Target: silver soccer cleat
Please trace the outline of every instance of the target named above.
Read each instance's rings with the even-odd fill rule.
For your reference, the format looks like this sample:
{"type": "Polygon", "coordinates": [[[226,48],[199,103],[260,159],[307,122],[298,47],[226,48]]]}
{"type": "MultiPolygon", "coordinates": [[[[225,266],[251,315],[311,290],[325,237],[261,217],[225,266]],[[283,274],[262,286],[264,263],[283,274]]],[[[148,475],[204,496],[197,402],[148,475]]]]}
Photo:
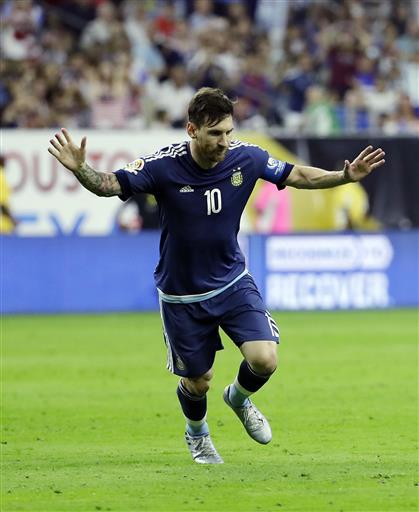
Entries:
{"type": "Polygon", "coordinates": [[[196,463],[205,464],[220,464],[225,463],[221,457],[218,453],[213,444],[209,434],[203,435],[205,436],[195,437],[191,436],[188,432],[185,432],[185,439],[188,447],[191,453],[193,459],[196,463]]]}
{"type": "Polygon", "coordinates": [[[223,398],[226,403],[236,414],[242,423],[250,437],[259,443],[266,444],[270,442],[272,438],[272,432],[269,424],[267,420],[263,415],[250,400],[248,405],[241,407],[234,407],[229,400],[229,386],[227,386],[224,391],[223,398]]]}

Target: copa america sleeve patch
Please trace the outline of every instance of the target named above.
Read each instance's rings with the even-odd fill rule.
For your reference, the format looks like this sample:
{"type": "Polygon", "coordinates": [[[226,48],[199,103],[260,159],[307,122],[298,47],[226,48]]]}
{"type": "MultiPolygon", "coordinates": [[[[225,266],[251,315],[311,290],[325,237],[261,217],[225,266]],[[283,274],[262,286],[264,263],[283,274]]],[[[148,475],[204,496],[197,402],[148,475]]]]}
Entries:
{"type": "Polygon", "coordinates": [[[266,166],[262,174],[261,178],[265,180],[275,184],[280,188],[284,188],[283,186],[279,187],[286,179],[289,175],[294,165],[286,162],[270,157],[267,162],[266,166]]]}
{"type": "Polygon", "coordinates": [[[128,163],[123,169],[136,175],[138,174],[138,172],[142,170],[144,166],[144,160],[140,158],[141,159],[137,159],[132,162],[128,163]]]}

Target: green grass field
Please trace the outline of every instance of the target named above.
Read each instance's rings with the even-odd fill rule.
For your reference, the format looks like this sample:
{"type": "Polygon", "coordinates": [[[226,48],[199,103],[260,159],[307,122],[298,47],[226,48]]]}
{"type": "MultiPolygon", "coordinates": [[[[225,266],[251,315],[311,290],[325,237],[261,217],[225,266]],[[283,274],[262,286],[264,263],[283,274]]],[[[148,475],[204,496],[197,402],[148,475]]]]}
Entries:
{"type": "Polygon", "coordinates": [[[284,313],[275,316],[281,328],[280,369],[254,400],[270,419],[275,439],[267,446],[258,445],[248,438],[234,414],[222,403],[222,388],[234,378],[241,356],[228,338],[216,361],[214,384],[208,395],[209,421],[213,439],[226,464],[204,467],[193,463],[183,439],[184,424],[175,393],[177,379],[167,372],[159,317],[156,313],[85,316],[5,316],[2,327],[3,374],[2,379],[2,488],[1,511],[302,511],[412,511],[417,509],[418,476],[417,471],[417,312],[404,311],[317,313],[284,313]]]}

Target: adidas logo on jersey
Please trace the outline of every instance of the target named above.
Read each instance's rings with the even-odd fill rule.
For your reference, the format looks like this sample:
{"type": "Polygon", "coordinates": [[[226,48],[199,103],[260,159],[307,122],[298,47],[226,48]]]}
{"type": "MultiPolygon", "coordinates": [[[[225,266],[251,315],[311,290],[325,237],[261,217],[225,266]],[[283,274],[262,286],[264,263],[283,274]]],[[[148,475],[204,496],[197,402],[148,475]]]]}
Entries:
{"type": "Polygon", "coordinates": [[[189,185],[183,187],[178,191],[182,193],[194,192],[194,189],[189,185]]]}

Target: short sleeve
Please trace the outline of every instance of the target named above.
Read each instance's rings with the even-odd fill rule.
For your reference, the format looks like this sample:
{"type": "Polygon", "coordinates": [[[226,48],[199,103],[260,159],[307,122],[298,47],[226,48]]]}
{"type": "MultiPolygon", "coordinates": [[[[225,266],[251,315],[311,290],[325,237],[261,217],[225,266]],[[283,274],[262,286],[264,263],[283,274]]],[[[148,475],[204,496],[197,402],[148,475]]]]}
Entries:
{"type": "Polygon", "coordinates": [[[155,194],[156,190],[155,167],[156,166],[155,162],[149,162],[142,158],[139,158],[128,164],[125,167],[114,172],[121,187],[122,193],[119,197],[121,200],[125,201],[133,195],[141,192],[155,194]]]}
{"type": "Polygon", "coordinates": [[[270,182],[276,185],[279,190],[285,188],[284,182],[287,178],[292,170],[294,166],[293,164],[276,159],[272,157],[269,157],[266,163],[260,178],[270,182]]]}
{"type": "Polygon", "coordinates": [[[255,145],[249,145],[248,149],[254,161],[258,178],[268,181],[276,185],[279,190],[285,188],[284,182],[289,175],[293,167],[293,164],[276,159],[270,156],[267,151],[255,145]]]}

